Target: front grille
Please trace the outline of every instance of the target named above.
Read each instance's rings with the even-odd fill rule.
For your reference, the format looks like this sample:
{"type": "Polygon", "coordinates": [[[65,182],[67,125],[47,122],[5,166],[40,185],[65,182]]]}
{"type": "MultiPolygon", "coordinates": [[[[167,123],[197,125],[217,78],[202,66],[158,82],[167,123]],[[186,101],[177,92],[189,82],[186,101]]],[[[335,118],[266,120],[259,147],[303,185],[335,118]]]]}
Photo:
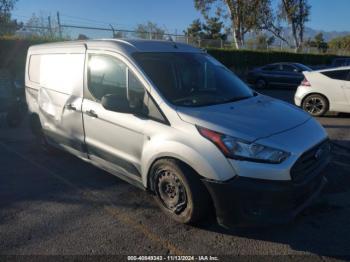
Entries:
{"type": "Polygon", "coordinates": [[[331,149],[330,141],[327,140],[319,144],[306,152],[300,157],[294,165],[291,170],[291,177],[294,182],[298,183],[302,182],[321,168],[325,162],[329,157],[331,149]]]}

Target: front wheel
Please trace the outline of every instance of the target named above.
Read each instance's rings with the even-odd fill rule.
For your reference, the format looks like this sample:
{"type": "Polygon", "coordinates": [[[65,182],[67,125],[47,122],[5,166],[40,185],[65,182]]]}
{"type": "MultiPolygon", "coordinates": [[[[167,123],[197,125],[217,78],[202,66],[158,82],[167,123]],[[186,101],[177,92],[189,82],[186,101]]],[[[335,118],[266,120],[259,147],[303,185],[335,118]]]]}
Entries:
{"type": "Polygon", "coordinates": [[[326,113],[327,113],[329,106],[327,99],[323,96],[318,94],[312,94],[314,95],[310,95],[305,98],[302,104],[302,108],[313,116],[317,117],[322,116],[326,113]]]}
{"type": "Polygon", "coordinates": [[[196,176],[195,172],[190,168],[184,164],[178,161],[170,159],[163,159],[156,162],[153,166],[151,172],[152,176],[151,181],[155,199],[157,203],[164,212],[173,219],[178,222],[186,224],[192,224],[200,221],[207,217],[210,204],[210,197],[205,187],[202,183],[196,176]]]}

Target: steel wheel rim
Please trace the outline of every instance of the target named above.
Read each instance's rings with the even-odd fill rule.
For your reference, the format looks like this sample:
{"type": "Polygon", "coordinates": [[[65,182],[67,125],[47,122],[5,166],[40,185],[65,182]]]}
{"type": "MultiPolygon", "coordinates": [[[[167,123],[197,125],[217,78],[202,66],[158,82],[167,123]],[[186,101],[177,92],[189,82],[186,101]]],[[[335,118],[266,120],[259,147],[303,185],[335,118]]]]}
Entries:
{"type": "Polygon", "coordinates": [[[323,111],[325,106],[324,102],[321,98],[315,97],[311,97],[313,98],[310,98],[306,101],[305,106],[306,111],[312,114],[317,114],[323,111]]]}
{"type": "Polygon", "coordinates": [[[167,209],[176,214],[180,214],[187,206],[187,196],[186,191],[184,186],[178,177],[172,171],[166,170],[162,170],[156,173],[156,193],[163,206],[167,209]]]}
{"type": "Polygon", "coordinates": [[[258,80],[257,85],[258,88],[260,89],[264,87],[265,87],[265,81],[263,80],[258,80]]]}

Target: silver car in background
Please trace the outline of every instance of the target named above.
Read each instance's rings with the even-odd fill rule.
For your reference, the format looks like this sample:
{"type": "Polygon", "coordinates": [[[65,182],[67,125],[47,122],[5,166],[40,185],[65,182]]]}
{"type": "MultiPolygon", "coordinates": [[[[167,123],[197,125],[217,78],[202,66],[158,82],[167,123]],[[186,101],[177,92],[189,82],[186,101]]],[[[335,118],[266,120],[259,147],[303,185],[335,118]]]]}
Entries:
{"type": "Polygon", "coordinates": [[[31,126],[34,134],[46,149],[54,146],[65,150],[153,194],[161,209],[172,218],[181,223],[194,223],[206,218],[210,212],[215,212],[220,224],[225,226],[256,223],[278,223],[290,221],[316,197],[326,182],[322,171],[329,162],[330,148],[326,131],[310,115],[287,103],[256,93],[220,63],[203,51],[184,44],[161,41],[92,40],[88,41],[47,44],[30,47],[28,53],[26,71],[26,95],[31,116],[31,126]]]}

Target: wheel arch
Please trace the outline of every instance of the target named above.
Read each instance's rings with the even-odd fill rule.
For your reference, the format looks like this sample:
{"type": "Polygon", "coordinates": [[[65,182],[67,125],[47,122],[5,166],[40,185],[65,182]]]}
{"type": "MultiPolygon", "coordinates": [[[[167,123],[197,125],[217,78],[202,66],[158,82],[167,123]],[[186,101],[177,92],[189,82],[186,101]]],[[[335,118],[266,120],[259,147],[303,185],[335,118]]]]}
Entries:
{"type": "Polygon", "coordinates": [[[305,94],[301,101],[301,106],[303,106],[303,104],[306,98],[312,95],[319,95],[325,98],[327,101],[328,108],[327,108],[329,111],[330,107],[330,101],[328,97],[324,94],[317,92],[310,92],[312,93],[305,94]]]}
{"type": "MultiPolygon", "coordinates": [[[[205,178],[220,181],[225,181],[235,176],[235,171],[225,157],[219,151],[215,153],[215,151],[210,154],[208,152],[204,153],[197,152],[195,149],[178,141],[162,141],[161,145],[159,142],[147,144],[142,154],[141,167],[142,183],[147,189],[149,185],[149,178],[151,175],[151,170],[155,162],[161,159],[173,159],[181,162],[188,166],[198,174],[201,178],[205,178]]],[[[217,150],[215,146],[213,146],[213,150],[217,150]]]]}
{"type": "Polygon", "coordinates": [[[178,158],[174,157],[167,156],[163,156],[155,159],[154,160],[150,166],[147,173],[147,189],[153,192],[154,188],[153,189],[151,181],[152,177],[152,170],[154,166],[158,161],[163,160],[172,160],[177,162],[185,166],[191,170],[193,175],[194,173],[195,175],[195,177],[202,183],[201,181],[204,177],[199,174],[191,165],[184,161],[178,158]]]}

